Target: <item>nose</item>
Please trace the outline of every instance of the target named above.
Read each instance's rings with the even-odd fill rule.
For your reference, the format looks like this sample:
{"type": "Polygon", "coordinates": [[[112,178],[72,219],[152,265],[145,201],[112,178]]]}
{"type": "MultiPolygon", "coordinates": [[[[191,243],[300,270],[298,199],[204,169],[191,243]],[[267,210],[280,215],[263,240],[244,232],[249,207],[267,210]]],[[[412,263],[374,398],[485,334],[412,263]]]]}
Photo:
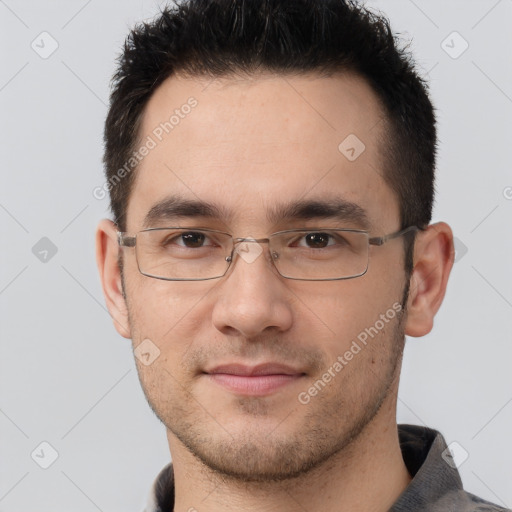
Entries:
{"type": "Polygon", "coordinates": [[[237,243],[234,250],[232,263],[227,273],[216,288],[215,304],[213,308],[212,318],[215,328],[224,334],[239,335],[248,339],[256,337],[267,331],[283,332],[290,328],[292,324],[293,316],[291,307],[293,296],[286,279],[279,275],[272,262],[269,252],[268,244],[250,240],[237,243]]]}

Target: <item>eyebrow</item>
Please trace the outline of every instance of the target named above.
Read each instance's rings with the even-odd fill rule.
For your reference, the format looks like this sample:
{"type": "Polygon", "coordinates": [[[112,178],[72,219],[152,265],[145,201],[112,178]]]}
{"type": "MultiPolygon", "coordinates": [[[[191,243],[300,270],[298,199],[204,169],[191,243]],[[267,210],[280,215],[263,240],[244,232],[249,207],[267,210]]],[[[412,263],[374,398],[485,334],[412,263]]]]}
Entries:
{"type": "MultiPolygon", "coordinates": [[[[293,201],[272,206],[267,212],[266,216],[268,221],[273,224],[281,223],[286,221],[319,219],[334,220],[355,225],[359,228],[366,230],[370,229],[371,223],[365,210],[357,204],[339,197],[293,201]]],[[[223,206],[199,200],[187,199],[177,195],[170,195],[152,206],[144,218],[143,225],[145,229],[153,227],[157,223],[165,222],[186,218],[199,218],[221,220],[228,223],[233,219],[234,213],[223,206]]]]}

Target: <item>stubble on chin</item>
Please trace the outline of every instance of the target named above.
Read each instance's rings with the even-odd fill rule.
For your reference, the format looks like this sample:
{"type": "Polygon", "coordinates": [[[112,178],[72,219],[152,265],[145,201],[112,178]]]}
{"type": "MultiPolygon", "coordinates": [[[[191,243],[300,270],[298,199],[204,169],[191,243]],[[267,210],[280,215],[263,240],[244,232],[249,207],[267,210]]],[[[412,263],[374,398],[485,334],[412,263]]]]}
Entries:
{"type": "MultiPolygon", "coordinates": [[[[389,402],[396,388],[403,348],[403,329],[397,324],[393,337],[393,350],[387,354],[384,361],[380,358],[371,357],[377,364],[386,364],[386,371],[379,375],[374,388],[366,398],[364,406],[354,411],[354,400],[346,397],[347,389],[340,388],[335,396],[326,392],[315,397],[314,405],[302,405],[295,401],[286,404],[282,410],[276,411],[264,397],[253,397],[234,399],[233,413],[241,418],[240,422],[246,419],[247,429],[239,428],[232,433],[209,412],[208,404],[202,404],[192,393],[176,389],[174,401],[154,405],[153,410],[181,445],[200,462],[207,472],[220,478],[240,482],[281,482],[298,478],[325,464],[343,451],[348,458],[350,451],[346,448],[357,439],[379,412],[383,404],[389,402]],[[268,420],[277,424],[273,430],[266,428],[268,420]],[[279,416],[279,422],[271,416],[279,416]]],[[[364,386],[366,382],[359,380],[359,385],[364,386]]]]}
{"type": "MultiPolygon", "coordinates": [[[[247,428],[231,432],[211,412],[213,404],[202,403],[201,398],[194,395],[193,377],[189,382],[182,382],[163,365],[161,360],[148,367],[138,364],[139,378],[149,406],[179,444],[201,463],[204,470],[217,477],[242,483],[261,482],[281,482],[305,475],[325,463],[344,450],[359,437],[397,387],[404,342],[405,309],[401,311],[393,327],[387,335],[390,339],[382,341],[387,350],[385,354],[381,352],[369,353],[364,369],[370,379],[373,368],[383,364],[384,370],[377,375],[372,390],[361,391],[353,386],[364,386],[365,382],[352,367],[353,378],[339,379],[337,392],[325,391],[315,398],[312,405],[302,405],[292,399],[278,412],[265,397],[250,397],[234,399],[233,413],[246,420],[247,428]],[[350,393],[360,394],[366,403],[355,411],[354,400],[350,398],[350,393]],[[272,415],[280,418],[273,430],[261,427],[273,422],[272,415]]],[[[179,366],[186,376],[211,354],[189,352],[187,360],[179,366]]],[[[305,356],[317,376],[324,371],[326,364],[320,352],[312,352],[305,356]]],[[[281,350],[279,360],[298,360],[296,355],[286,354],[288,349],[271,340],[276,354],[281,350]]],[[[136,316],[129,310],[130,326],[132,330],[134,346],[143,339],[134,322],[136,316]]],[[[238,355],[254,355],[247,352],[261,350],[255,344],[250,348],[240,346],[238,355]]],[[[405,291],[403,305],[408,297],[405,291]]]]}

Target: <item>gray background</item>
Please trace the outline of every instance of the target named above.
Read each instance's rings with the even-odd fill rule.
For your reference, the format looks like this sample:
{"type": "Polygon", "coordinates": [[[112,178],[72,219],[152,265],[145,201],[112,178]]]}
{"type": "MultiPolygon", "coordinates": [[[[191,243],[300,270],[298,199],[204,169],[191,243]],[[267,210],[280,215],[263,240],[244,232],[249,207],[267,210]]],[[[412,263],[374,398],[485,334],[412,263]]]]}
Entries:
{"type": "MultiPolygon", "coordinates": [[[[0,511],[141,511],[154,476],[170,460],[164,429],[149,409],[140,388],[129,342],[116,334],[104,304],[94,259],[94,230],[99,219],[108,216],[108,201],[93,198],[93,188],[102,185],[102,132],[113,62],[128,29],[135,21],[149,18],[158,10],[159,1],[101,1],[97,0],[33,1],[0,0],[0,31],[2,54],[0,85],[2,160],[0,215],[2,229],[0,289],[1,323],[0,394],[0,511]],[[59,456],[47,470],[39,466],[52,462],[52,450],[41,442],[49,442],[59,456]],[[57,51],[43,59],[40,54],[50,51],[57,41],[57,51]]],[[[408,341],[399,398],[398,421],[437,427],[460,454],[470,455],[459,467],[467,490],[512,508],[511,464],[512,388],[511,380],[512,258],[512,178],[510,162],[512,99],[511,36],[512,0],[447,1],[441,0],[380,0],[367,3],[388,13],[394,29],[412,40],[412,49],[430,84],[438,114],[440,142],[435,220],[449,221],[457,236],[458,253],[446,298],[431,335],[408,341]]]]}

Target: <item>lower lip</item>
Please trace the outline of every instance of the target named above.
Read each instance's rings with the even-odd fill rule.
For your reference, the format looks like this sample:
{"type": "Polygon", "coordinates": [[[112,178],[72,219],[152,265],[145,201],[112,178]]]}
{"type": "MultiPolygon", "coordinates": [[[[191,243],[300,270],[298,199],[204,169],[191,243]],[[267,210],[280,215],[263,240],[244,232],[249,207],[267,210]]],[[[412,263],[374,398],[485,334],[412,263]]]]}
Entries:
{"type": "Polygon", "coordinates": [[[240,394],[256,396],[267,395],[296,381],[303,376],[300,374],[293,375],[281,374],[246,376],[229,374],[217,373],[218,374],[207,374],[213,381],[225,388],[233,392],[240,394]]]}

